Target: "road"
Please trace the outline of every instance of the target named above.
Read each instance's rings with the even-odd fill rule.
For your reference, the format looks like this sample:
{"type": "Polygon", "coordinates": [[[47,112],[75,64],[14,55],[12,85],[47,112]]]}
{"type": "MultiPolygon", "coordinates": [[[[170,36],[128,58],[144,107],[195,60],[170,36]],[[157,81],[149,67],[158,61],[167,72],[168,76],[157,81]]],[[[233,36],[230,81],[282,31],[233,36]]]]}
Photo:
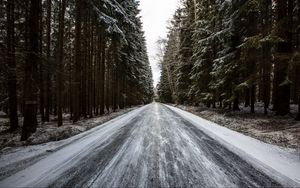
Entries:
{"type": "Polygon", "coordinates": [[[213,139],[166,106],[156,103],[152,103],[118,119],[100,126],[95,131],[52,153],[46,157],[0,182],[0,187],[96,187],[282,187],[279,183],[254,167],[213,139]]]}

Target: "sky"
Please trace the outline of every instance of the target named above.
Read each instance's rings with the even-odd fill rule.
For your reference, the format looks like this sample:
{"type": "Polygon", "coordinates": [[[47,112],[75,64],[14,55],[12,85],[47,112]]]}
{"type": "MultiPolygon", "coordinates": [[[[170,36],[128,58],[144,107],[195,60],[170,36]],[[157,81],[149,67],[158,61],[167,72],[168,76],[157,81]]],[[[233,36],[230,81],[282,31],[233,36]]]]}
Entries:
{"type": "Polygon", "coordinates": [[[153,75],[154,85],[155,87],[159,81],[160,74],[160,70],[158,66],[158,63],[155,57],[158,52],[158,48],[157,41],[161,38],[166,38],[168,30],[167,29],[168,22],[172,17],[179,4],[179,0],[140,0],[140,6],[143,25],[143,28],[145,32],[147,44],[147,48],[151,66],[153,75]]]}

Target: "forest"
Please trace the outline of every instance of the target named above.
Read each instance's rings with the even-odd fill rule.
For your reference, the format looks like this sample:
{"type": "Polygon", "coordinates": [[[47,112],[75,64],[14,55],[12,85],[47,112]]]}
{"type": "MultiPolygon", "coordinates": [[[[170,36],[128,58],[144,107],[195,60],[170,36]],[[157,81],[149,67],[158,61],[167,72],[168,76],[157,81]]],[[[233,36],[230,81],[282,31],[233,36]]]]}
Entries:
{"type": "Polygon", "coordinates": [[[269,109],[274,111],[276,115],[283,116],[289,113],[291,104],[299,105],[299,109],[296,119],[300,120],[300,0],[214,0],[210,1],[190,0],[184,0],[182,4],[177,10],[169,24],[168,38],[158,42],[162,52],[161,65],[162,73],[158,87],[159,100],[163,102],[197,106],[203,104],[208,107],[219,108],[224,108],[235,111],[239,110],[241,105],[251,108],[251,113],[255,113],[256,103],[262,103],[264,107],[264,113],[267,114],[269,109]]]}
{"type": "Polygon", "coordinates": [[[64,113],[70,114],[71,119],[74,123],[83,118],[89,118],[132,106],[152,102],[153,92],[152,74],[147,54],[145,38],[138,7],[139,3],[134,0],[51,0],[0,0],[0,7],[0,107],[0,111],[7,113],[9,117],[10,131],[12,132],[22,127],[21,140],[25,140],[36,131],[38,123],[48,122],[51,116],[57,116],[57,126],[62,126],[64,113]]]}

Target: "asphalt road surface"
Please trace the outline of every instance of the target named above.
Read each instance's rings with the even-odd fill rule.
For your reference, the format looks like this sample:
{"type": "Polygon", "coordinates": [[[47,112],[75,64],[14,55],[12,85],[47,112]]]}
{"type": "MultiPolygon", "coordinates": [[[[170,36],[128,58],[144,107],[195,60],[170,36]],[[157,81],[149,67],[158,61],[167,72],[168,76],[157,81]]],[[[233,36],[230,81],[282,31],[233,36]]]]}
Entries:
{"type": "Polygon", "coordinates": [[[200,130],[170,109],[162,104],[153,103],[124,116],[119,120],[110,122],[100,126],[95,131],[52,153],[46,157],[0,182],[0,187],[79,187],[202,187],[282,187],[279,183],[258,170],[200,130]]]}

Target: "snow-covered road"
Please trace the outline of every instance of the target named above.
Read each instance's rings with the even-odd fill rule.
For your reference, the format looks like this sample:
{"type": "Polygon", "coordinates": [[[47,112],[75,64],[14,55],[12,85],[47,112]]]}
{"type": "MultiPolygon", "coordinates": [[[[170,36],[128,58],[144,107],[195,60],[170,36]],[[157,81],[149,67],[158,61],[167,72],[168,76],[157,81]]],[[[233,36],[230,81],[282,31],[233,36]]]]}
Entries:
{"type": "MultiPolygon", "coordinates": [[[[272,177],[265,171],[248,162],[245,152],[242,158],[238,152],[233,151],[219,140],[214,138],[178,112],[170,107],[156,103],[152,103],[115,119],[78,136],[69,143],[51,152],[32,164],[26,166],[10,176],[0,179],[0,187],[118,187],[271,187],[287,186],[285,182],[292,186],[296,186],[295,182],[284,175],[279,178],[272,177]]],[[[4,161],[0,161],[0,167],[5,168],[4,161]]]]}

